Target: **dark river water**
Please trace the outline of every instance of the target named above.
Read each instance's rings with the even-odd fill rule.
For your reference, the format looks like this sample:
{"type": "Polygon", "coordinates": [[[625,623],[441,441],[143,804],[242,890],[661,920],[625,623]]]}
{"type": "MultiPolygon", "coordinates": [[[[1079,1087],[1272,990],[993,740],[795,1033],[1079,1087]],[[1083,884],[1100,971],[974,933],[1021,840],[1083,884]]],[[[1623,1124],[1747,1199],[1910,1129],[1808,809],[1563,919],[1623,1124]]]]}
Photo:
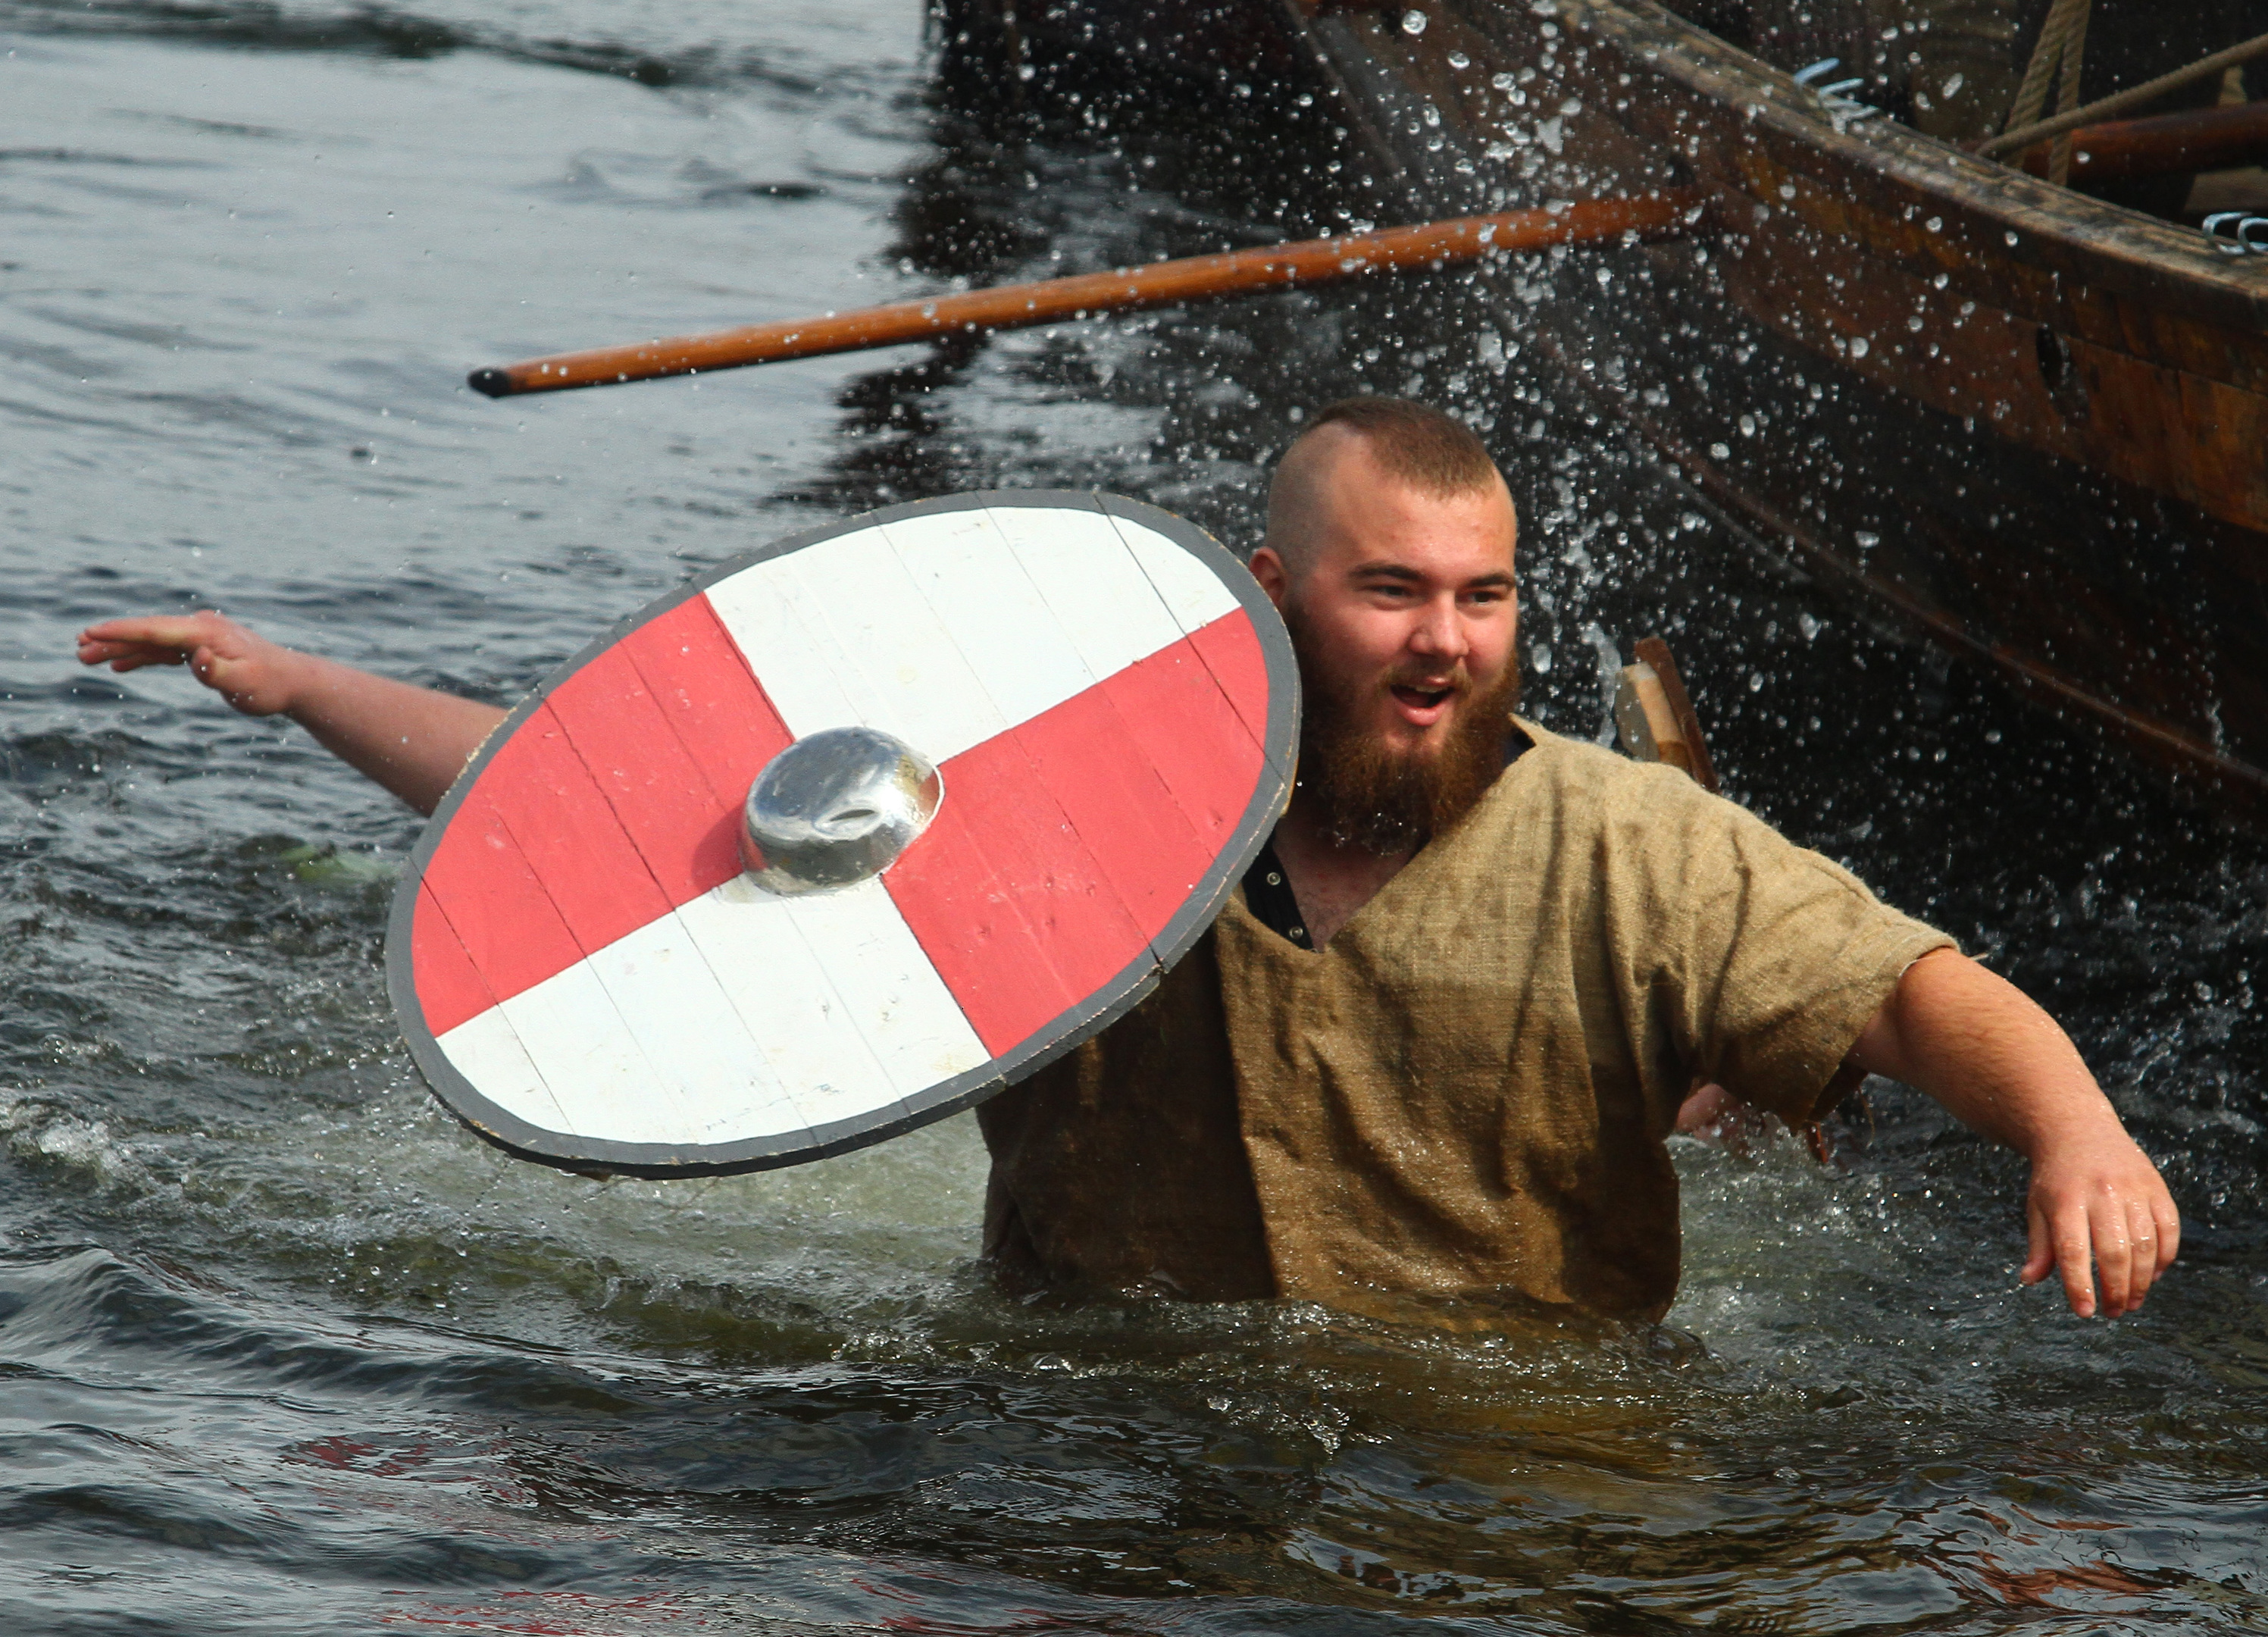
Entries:
{"type": "Polygon", "coordinates": [[[550,399],[490,403],[462,388],[467,368],[548,350],[1263,240],[1364,209],[1330,177],[1140,120],[1015,139],[954,111],[917,1],[422,0],[416,11],[192,0],[0,4],[0,1631],[30,1632],[1056,1633],[2268,1629],[2268,1098],[2254,972],[2268,972],[2268,847],[2176,807],[2110,757],[1759,557],[1439,279],[550,399]],[[454,1125],[424,1093],[389,1021],[379,961],[387,890],[417,822],[285,726],[234,718],[178,674],[80,674],[68,639],[93,616],[217,603],[289,642],[501,701],[702,564],[877,503],[979,486],[1098,484],[1157,502],[1248,545],[1264,467],[1300,408],[1359,387],[1425,394],[1488,425],[1521,497],[1532,708],[1564,732],[1598,731],[1602,655],[1656,629],[1674,636],[1735,791],[2032,988],[2065,1020],[2171,1184],[2189,1223],[2182,1263],[2134,1319],[2080,1323],[2046,1289],[2020,1291],[2021,1166],[1882,1084],[1822,1169],[1787,1139],[1680,1147],[1688,1272],[1669,1324],[1650,1335],[1439,1337],[1304,1308],[1021,1307],[993,1293],[975,1258],[983,1158],[968,1118],[792,1173],[674,1184],[583,1180],[504,1159],[454,1125]]]}

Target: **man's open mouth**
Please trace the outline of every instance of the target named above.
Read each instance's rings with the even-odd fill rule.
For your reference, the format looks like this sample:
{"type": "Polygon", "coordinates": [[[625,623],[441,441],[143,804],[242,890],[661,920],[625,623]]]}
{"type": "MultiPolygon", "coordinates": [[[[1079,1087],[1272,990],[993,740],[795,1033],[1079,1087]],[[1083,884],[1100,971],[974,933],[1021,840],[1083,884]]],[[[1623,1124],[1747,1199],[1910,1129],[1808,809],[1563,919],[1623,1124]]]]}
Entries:
{"type": "Polygon", "coordinates": [[[1451,697],[1455,689],[1450,687],[1431,689],[1418,686],[1396,684],[1391,687],[1391,692],[1399,701],[1414,709],[1425,710],[1434,708],[1451,697]]]}

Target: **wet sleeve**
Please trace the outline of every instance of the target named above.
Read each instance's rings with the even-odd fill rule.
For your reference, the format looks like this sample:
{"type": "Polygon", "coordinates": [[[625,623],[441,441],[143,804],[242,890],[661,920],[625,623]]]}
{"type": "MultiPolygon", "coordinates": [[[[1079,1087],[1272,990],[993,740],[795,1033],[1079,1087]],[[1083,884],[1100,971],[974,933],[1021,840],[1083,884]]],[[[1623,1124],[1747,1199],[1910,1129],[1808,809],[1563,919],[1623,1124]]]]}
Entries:
{"type": "Polygon", "coordinates": [[[1844,1058],[1909,966],[1921,955],[1955,944],[1948,935],[1881,903],[1853,874],[1813,851],[1797,846],[1753,815],[1671,774],[1683,789],[1660,778],[1650,780],[1653,812],[1635,880],[1648,904],[1645,934],[1654,945],[1645,960],[1680,1058],[1697,1073],[1793,1124],[1814,1118],[1846,1087],[1835,1083],[1844,1058]]]}

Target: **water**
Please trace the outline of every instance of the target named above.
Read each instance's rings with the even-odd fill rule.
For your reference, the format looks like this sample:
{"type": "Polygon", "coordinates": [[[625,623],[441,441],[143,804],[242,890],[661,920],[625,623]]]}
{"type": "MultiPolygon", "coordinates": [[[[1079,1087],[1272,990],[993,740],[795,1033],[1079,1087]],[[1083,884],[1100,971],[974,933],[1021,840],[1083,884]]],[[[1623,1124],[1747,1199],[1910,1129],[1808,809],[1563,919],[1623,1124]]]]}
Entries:
{"type": "Polygon", "coordinates": [[[492,405],[461,389],[463,370],[534,352],[1262,240],[1373,207],[1153,119],[1013,141],[944,107],[914,0],[762,4],[88,5],[0,0],[0,761],[9,799],[0,840],[0,1626],[22,1632],[1230,1632],[1446,1630],[2257,1629],[2268,1625],[2268,1216],[2257,971],[2268,970],[2268,848],[2171,805],[2115,762],[1758,558],[1438,279],[609,392],[492,405]],[[867,505],[982,484],[1105,483],[1249,542],[1263,469],[1300,407],[1359,387],[1427,393],[1491,424],[1522,501],[1532,706],[1565,732],[1598,729],[1600,645],[1668,630],[1737,790],[2036,990],[2071,1026],[2187,1213],[2183,1262],[2133,1321],[2085,1324],[2014,1283],[2021,1169],[1892,1087],[1841,1131],[1841,1169],[1822,1172],[1783,1139],[1739,1152],[1683,1143],[1688,1275],[1668,1327],[1649,1336],[1440,1338],[1300,1308],[1021,1307],[992,1294],[974,1258],[983,1159],[966,1119],[791,1174],[681,1184],[588,1182],[502,1159],[438,1112],[394,1037],[377,966],[387,886],[416,822],[283,726],[232,717],[178,675],[77,673],[68,638],[92,616],[215,602],[287,640],[500,701],[697,564],[867,505]]]}

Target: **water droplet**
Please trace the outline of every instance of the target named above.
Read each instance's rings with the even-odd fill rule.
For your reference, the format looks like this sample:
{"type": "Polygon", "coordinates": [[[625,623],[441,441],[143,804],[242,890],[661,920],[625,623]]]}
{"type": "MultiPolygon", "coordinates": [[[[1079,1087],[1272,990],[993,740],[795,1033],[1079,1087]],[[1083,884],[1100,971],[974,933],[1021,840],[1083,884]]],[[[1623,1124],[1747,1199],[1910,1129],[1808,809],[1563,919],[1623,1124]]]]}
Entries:
{"type": "Polygon", "coordinates": [[[1428,20],[1425,13],[1418,10],[1411,9],[1404,12],[1402,18],[1402,26],[1404,32],[1413,37],[1422,35],[1427,27],[1428,20]]]}
{"type": "Polygon", "coordinates": [[[1870,350],[1870,343],[1867,337],[1859,336],[1852,339],[1850,343],[1850,353],[1855,358],[1862,358],[1867,356],[1870,350]]]}

